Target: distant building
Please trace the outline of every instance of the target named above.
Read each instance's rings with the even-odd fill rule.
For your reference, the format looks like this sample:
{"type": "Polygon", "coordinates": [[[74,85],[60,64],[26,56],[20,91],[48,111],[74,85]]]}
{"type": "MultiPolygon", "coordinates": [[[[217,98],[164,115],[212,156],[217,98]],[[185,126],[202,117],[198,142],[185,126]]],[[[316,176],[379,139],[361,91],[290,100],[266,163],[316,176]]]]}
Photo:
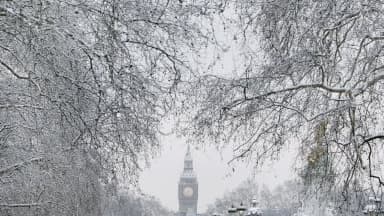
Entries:
{"type": "Polygon", "coordinates": [[[375,198],[374,196],[370,196],[372,197],[369,197],[369,203],[364,207],[363,212],[366,215],[376,215],[374,216],[384,215],[384,211],[381,207],[381,199],[379,198],[375,198]]]}
{"type": "Polygon", "coordinates": [[[184,169],[180,177],[178,188],[179,211],[178,214],[180,216],[197,216],[198,189],[198,185],[197,178],[196,174],[193,169],[193,161],[189,145],[185,156],[184,163],[184,169]]]}

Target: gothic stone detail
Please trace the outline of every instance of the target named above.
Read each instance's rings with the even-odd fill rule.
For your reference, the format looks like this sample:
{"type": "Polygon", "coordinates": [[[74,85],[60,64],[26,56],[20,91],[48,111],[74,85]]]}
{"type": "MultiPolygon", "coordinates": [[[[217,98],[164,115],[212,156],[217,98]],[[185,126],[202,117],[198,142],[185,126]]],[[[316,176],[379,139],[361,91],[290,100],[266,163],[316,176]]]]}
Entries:
{"type": "Polygon", "coordinates": [[[197,214],[198,189],[198,185],[197,178],[196,174],[193,169],[193,160],[191,155],[189,145],[184,161],[184,169],[181,175],[179,182],[178,190],[179,208],[179,216],[196,216],[197,214]]]}

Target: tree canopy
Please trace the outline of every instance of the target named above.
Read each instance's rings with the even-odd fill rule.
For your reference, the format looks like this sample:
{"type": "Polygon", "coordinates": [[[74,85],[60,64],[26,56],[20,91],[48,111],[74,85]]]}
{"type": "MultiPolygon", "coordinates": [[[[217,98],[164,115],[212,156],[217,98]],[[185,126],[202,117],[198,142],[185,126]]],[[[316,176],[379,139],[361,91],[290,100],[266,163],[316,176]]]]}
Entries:
{"type": "Polygon", "coordinates": [[[185,115],[192,123],[186,131],[200,142],[213,142],[223,145],[233,144],[234,159],[249,159],[256,165],[275,157],[288,148],[297,148],[302,167],[301,174],[307,173],[307,180],[318,189],[331,190],[340,187],[340,205],[349,205],[353,193],[359,193],[364,190],[379,192],[383,184],[383,168],[382,164],[384,131],[383,126],[383,88],[384,84],[383,57],[383,1],[367,0],[340,1],[332,0],[319,1],[313,0],[251,1],[235,1],[228,9],[234,11],[230,21],[236,20],[235,39],[239,40],[242,58],[244,66],[237,68],[238,77],[228,77],[214,71],[203,75],[194,83],[187,94],[196,96],[187,106],[195,112],[185,115]]]}
{"type": "Polygon", "coordinates": [[[116,179],[124,173],[124,181],[135,185],[141,165],[159,149],[158,135],[160,122],[172,105],[173,92],[184,73],[191,73],[191,59],[197,51],[207,43],[209,34],[196,20],[201,14],[210,12],[216,6],[203,1],[171,1],[75,0],[63,1],[41,0],[11,0],[0,2],[0,185],[0,214],[25,215],[101,215],[100,198],[106,186],[116,184],[116,179]]]}
{"type": "Polygon", "coordinates": [[[377,0],[223,0],[219,1],[201,0],[133,0],[74,0],[64,1],[42,0],[9,0],[0,2],[0,214],[49,215],[62,214],[100,215],[100,195],[115,185],[120,174],[124,172],[130,184],[135,184],[142,163],[159,150],[158,134],[162,119],[177,105],[175,113],[187,126],[181,129],[199,144],[204,142],[219,145],[233,145],[234,160],[246,159],[257,166],[267,160],[278,157],[280,152],[292,147],[297,148],[301,167],[299,173],[309,190],[336,191],[340,195],[337,199],[341,211],[360,201],[366,191],[378,193],[384,185],[382,159],[384,134],[383,81],[384,2],[377,0]],[[221,54],[228,51],[229,37],[236,41],[241,66],[233,68],[237,76],[225,74],[212,66],[221,61],[220,56],[204,59],[205,55],[221,54]],[[200,64],[208,65],[204,71],[198,71],[200,64]],[[23,211],[27,207],[34,211],[23,211]]]}

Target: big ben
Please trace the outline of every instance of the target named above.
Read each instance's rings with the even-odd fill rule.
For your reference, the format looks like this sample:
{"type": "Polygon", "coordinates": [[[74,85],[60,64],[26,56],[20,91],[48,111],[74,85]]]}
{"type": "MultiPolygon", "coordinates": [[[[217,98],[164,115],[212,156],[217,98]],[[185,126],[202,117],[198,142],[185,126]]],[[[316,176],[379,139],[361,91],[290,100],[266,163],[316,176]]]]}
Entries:
{"type": "Polygon", "coordinates": [[[185,156],[184,163],[184,169],[180,177],[178,188],[179,210],[179,216],[196,216],[197,214],[198,189],[198,185],[197,178],[196,174],[193,169],[193,161],[189,145],[185,156]]]}

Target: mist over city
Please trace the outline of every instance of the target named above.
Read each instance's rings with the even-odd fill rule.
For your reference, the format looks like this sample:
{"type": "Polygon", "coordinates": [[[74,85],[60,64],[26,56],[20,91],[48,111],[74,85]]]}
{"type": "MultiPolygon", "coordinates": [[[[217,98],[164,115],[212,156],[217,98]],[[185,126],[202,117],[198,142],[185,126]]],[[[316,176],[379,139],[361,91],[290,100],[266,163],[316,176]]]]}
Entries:
{"type": "Polygon", "coordinates": [[[384,216],[383,194],[384,171],[384,1],[380,0],[1,0],[0,8],[0,216],[365,216],[384,216]]]}

